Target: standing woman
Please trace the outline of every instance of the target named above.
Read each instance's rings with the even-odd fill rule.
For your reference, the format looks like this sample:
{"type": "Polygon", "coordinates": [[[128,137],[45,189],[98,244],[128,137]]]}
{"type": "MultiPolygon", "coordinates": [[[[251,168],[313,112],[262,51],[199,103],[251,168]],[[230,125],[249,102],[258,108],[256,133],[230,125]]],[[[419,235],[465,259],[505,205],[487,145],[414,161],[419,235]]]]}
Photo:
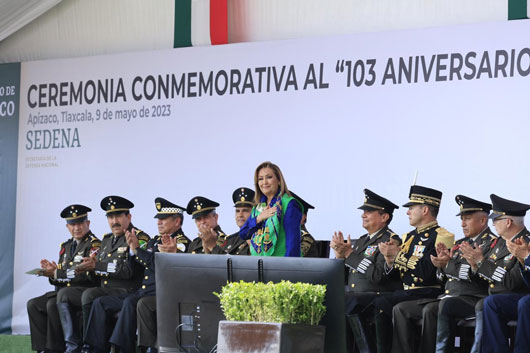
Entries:
{"type": "Polygon", "coordinates": [[[240,230],[239,234],[242,239],[250,239],[250,250],[252,256],[283,256],[300,257],[300,240],[301,232],[300,227],[302,216],[302,208],[298,201],[290,195],[281,171],[278,166],[270,162],[263,162],[257,168],[254,175],[255,193],[255,203],[250,216],[240,230]]]}

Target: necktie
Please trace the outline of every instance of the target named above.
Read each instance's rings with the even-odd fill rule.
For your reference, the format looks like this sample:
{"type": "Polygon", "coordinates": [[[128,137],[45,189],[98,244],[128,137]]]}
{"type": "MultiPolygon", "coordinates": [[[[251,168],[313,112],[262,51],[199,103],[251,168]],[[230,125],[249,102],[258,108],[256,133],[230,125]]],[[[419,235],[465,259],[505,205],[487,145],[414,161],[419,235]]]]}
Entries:
{"type": "Polygon", "coordinates": [[[70,250],[71,254],[70,254],[72,258],[75,254],[75,253],[77,245],[77,241],[74,240],[71,246],[70,250]]]}

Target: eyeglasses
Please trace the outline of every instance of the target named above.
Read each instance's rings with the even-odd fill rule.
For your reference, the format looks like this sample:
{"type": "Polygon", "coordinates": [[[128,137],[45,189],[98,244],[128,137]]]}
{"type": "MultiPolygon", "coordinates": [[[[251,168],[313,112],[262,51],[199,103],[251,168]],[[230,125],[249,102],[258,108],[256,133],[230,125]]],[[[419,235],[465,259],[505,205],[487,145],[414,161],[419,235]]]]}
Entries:
{"type": "Polygon", "coordinates": [[[495,218],[493,221],[493,223],[494,223],[500,220],[511,219],[507,217],[497,217],[499,218],[495,218]]]}

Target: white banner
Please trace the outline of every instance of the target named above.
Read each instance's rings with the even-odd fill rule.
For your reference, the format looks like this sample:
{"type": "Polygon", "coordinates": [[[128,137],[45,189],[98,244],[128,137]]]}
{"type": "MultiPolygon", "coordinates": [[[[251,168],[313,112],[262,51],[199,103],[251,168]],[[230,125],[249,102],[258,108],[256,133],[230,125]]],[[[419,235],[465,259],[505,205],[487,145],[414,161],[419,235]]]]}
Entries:
{"type": "MultiPolygon", "coordinates": [[[[70,237],[59,214],[66,205],[80,203],[91,207],[91,229],[100,237],[109,230],[104,213],[99,207],[100,200],[106,195],[121,195],[134,202],[133,224],[152,235],[156,234],[154,199],[159,195],[185,207],[192,196],[201,195],[219,202],[220,225],[226,233],[236,232],[231,194],[239,186],[253,187],[253,173],[260,161],[271,160],[282,168],[288,187],[317,208],[309,212],[308,229],[318,239],[329,239],[336,229],[356,237],[364,233],[360,220],[363,189],[368,188],[400,205],[406,202],[414,174],[418,170],[418,184],[444,191],[439,224],[462,237],[455,195],[462,194],[488,202],[490,193],[529,203],[527,153],[530,149],[528,106],[530,55],[526,33],[530,30],[529,21],[301,40],[243,44],[26,63],[22,65],[15,264],[15,296],[13,308],[13,333],[27,333],[26,301],[50,288],[46,280],[22,274],[39,264],[40,258],[57,259],[60,243],[70,237]]],[[[410,230],[405,209],[396,210],[391,228],[400,234],[410,230]]],[[[192,239],[197,231],[190,217],[186,217],[183,230],[192,239]]]]}

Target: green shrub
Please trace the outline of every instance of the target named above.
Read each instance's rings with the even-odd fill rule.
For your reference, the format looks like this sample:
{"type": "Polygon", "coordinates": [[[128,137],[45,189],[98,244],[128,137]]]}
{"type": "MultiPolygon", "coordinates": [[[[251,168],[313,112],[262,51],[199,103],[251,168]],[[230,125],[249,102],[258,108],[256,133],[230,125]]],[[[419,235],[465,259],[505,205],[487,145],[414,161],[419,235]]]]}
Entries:
{"type": "Polygon", "coordinates": [[[282,281],[278,283],[260,283],[240,281],[229,283],[223,287],[221,293],[214,293],[220,300],[222,309],[227,320],[236,321],[277,322],[295,324],[299,323],[304,324],[317,325],[325,314],[326,308],[323,304],[326,292],[326,285],[317,285],[305,283],[293,283],[289,281],[282,281]]]}

